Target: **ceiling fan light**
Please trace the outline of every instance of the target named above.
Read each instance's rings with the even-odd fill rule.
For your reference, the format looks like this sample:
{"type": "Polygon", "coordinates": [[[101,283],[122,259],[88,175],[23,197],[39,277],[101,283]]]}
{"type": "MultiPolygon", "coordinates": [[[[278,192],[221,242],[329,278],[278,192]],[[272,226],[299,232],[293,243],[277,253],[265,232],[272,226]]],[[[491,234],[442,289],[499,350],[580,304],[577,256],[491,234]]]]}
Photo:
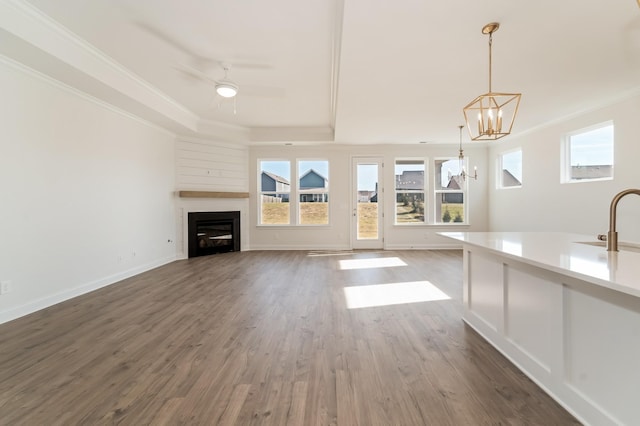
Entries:
{"type": "Polygon", "coordinates": [[[219,83],[215,86],[217,94],[223,97],[227,98],[231,98],[237,95],[238,91],[238,86],[232,83],[227,81],[228,82],[223,82],[219,83]]]}

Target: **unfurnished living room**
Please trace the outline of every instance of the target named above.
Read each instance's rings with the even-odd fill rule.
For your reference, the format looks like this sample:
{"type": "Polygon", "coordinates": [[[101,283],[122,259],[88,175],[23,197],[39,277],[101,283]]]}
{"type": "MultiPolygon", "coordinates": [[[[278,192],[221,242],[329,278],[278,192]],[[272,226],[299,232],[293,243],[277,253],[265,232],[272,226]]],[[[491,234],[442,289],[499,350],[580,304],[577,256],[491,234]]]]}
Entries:
{"type": "Polygon", "coordinates": [[[196,425],[630,425],[639,424],[640,342],[640,167],[640,79],[640,0],[519,2],[492,0],[447,2],[335,0],[294,1],[0,0],[0,421],[0,425],[196,425]]]}

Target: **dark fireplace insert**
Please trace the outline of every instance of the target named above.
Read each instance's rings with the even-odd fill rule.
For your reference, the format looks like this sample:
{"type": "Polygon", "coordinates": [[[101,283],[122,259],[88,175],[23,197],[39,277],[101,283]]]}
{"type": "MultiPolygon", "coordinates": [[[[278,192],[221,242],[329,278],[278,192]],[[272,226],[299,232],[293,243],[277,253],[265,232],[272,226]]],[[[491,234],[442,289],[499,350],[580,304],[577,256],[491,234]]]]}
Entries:
{"type": "Polygon", "coordinates": [[[240,251],[240,211],[228,211],[226,212],[190,212],[188,215],[188,258],[209,255],[226,252],[240,251]]]}

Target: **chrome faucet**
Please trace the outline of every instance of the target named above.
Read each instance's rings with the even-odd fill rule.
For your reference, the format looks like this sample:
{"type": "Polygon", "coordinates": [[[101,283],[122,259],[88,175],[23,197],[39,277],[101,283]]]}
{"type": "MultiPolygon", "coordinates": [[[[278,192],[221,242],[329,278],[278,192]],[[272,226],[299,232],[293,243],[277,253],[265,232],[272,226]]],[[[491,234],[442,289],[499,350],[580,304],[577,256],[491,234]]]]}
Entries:
{"type": "Polygon", "coordinates": [[[618,234],[616,230],[617,205],[620,200],[627,195],[631,194],[635,194],[640,196],[640,189],[627,189],[616,194],[612,200],[610,206],[609,229],[606,240],[607,242],[607,251],[618,251],[618,234]]]}

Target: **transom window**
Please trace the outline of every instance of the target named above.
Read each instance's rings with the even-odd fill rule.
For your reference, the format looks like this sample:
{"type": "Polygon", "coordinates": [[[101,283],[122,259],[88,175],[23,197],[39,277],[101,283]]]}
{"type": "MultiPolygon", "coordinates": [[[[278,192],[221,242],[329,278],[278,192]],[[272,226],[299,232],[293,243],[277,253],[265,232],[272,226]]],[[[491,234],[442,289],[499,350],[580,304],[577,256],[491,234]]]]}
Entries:
{"type": "Polygon", "coordinates": [[[563,174],[563,182],[576,182],[613,179],[614,157],[614,127],[612,122],[608,122],[568,134],[565,139],[563,174]]]}
{"type": "Polygon", "coordinates": [[[500,188],[517,188],[522,186],[522,149],[518,149],[501,154],[498,161],[499,165],[498,169],[499,171],[498,182],[500,188]]]}

